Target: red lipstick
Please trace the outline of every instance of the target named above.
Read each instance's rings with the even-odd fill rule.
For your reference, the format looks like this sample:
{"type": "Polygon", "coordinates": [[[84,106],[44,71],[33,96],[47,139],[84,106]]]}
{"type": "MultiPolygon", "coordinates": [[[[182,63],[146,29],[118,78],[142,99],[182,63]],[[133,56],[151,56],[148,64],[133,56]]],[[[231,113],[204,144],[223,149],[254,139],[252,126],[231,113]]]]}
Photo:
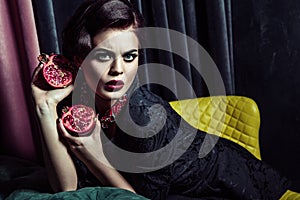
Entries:
{"type": "Polygon", "coordinates": [[[117,91],[123,88],[124,84],[125,83],[121,80],[112,80],[106,83],[105,84],[105,89],[109,91],[117,91]]]}

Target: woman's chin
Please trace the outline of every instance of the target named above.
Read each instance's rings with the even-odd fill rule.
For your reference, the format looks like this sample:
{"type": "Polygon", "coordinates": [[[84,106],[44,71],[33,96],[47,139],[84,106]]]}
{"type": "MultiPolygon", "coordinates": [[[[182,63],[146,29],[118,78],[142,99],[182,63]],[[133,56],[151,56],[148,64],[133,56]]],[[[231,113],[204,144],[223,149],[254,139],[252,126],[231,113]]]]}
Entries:
{"type": "Polygon", "coordinates": [[[125,91],[119,90],[115,91],[106,91],[99,93],[101,94],[97,93],[96,96],[99,98],[103,100],[107,101],[120,99],[125,93],[125,91]]]}

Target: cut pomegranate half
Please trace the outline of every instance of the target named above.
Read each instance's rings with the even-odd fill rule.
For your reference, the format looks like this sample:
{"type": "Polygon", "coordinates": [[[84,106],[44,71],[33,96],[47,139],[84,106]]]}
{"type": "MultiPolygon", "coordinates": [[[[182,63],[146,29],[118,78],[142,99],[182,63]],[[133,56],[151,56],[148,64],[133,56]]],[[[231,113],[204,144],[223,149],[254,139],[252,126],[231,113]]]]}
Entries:
{"type": "Polygon", "coordinates": [[[69,60],[61,55],[57,54],[53,54],[49,55],[42,53],[44,54],[42,54],[38,56],[38,60],[43,64],[43,73],[42,73],[44,78],[49,85],[55,88],[61,88],[65,87],[69,85],[73,82],[74,68],[69,60]]]}
{"type": "Polygon", "coordinates": [[[70,133],[75,135],[78,136],[84,136],[89,134],[94,128],[96,123],[95,120],[96,115],[94,110],[90,107],[80,104],[67,108],[64,112],[63,110],[62,121],[64,126],[70,133]]]}

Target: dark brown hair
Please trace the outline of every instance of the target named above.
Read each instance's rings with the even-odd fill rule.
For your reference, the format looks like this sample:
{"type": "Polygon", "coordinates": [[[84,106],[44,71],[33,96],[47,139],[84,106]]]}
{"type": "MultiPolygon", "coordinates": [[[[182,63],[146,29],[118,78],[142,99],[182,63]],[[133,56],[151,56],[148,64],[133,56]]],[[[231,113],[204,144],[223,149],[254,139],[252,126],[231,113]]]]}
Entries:
{"type": "Polygon", "coordinates": [[[138,28],[143,26],[143,20],[142,16],[132,5],[128,0],[86,0],[75,12],[68,22],[63,32],[62,39],[62,54],[70,60],[74,61],[75,56],[83,60],[92,49],[92,39],[95,35],[104,30],[110,28],[121,29],[125,29],[131,27],[138,28]]]}

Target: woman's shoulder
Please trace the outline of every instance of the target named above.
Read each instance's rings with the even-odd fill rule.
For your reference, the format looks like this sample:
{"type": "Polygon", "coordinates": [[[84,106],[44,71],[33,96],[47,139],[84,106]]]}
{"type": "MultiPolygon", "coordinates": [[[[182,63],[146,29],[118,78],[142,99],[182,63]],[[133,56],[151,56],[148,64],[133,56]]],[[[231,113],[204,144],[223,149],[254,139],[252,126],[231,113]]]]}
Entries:
{"type": "Polygon", "coordinates": [[[163,104],[163,105],[167,104],[167,101],[166,101],[162,98],[156,94],[151,91],[151,90],[146,87],[148,86],[141,86],[134,91],[129,98],[130,100],[129,102],[130,106],[151,106],[154,104],[163,104]]]}
{"type": "Polygon", "coordinates": [[[123,118],[126,122],[127,118],[128,118],[135,123],[140,126],[145,126],[149,127],[150,126],[155,129],[155,127],[162,127],[162,123],[164,123],[166,127],[170,128],[170,126],[175,127],[171,130],[176,129],[182,118],[173,110],[168,102],[156,94],[151,91],[145,86],[137,88],[128,99],[129,101],[127,108],[128,109],[126,113],[128,113],[129,117],[123,118]]]}
{"type": "Polygon", "coordinates": [[[162,148],[167,143],[172,140],[176,134],[181,119],[165,100],[151,91],[146,87],[140,87],[133,92],[132,95],[128,96],[128,103],[117,118],[117,134],[115,134],[114,142],[119,146],[128,151],[139,152],[150,152],[162,148]]]}

